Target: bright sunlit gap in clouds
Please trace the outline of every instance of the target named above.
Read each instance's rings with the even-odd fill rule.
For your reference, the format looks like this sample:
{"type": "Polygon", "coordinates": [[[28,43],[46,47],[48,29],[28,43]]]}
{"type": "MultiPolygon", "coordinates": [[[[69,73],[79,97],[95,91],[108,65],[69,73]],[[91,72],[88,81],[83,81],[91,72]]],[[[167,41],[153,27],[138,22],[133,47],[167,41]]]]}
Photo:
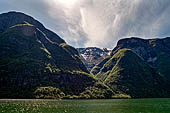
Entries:
{"type": "Polygon", "coordinates": [[[170,18],[170,0],[0,0],[0,12],[6,12],[14,10],[16,11],[23,12],[30,15],[34,17],[41,22],[48,28],[55,32],[69,44],[75,47],[85,47],[89,46],[106,47],[113,48],[116,44],[119,39],[129,37],[135,36],[143,38],[155,38],[170,36],[170,21],[166,18],[170,18]]]}
{"type": "Polygon", "coordinates": [[[54,0],[57,2],[61,3],[65,5],[71,5],[75,4],[78,0],[54,0]]]}
{"type": "Polygon", "coordinates": [[[169,12],[170,6],[170,1],[168,0],[163,1],[159,0],[155,0],[154,2],[142,0],[137,0],[133,1],[129,0],[54,0],[55,4],[51,4],[49,13],[54,20],[60,20],[55,23],[61,27],[57,30],[53,29],[64,39],[70,44],[77,47],[86,47],[90,46],[105,47],[113,48],[118,40],[122,38],[131,37],[135,37],[147,38],[167,36],[170,34],[167,29],[170,27],[170,22],[166,20],[166,16],[170,16],[169,12]],[[154,7],[150,7],[151,3],[154,7]]]}

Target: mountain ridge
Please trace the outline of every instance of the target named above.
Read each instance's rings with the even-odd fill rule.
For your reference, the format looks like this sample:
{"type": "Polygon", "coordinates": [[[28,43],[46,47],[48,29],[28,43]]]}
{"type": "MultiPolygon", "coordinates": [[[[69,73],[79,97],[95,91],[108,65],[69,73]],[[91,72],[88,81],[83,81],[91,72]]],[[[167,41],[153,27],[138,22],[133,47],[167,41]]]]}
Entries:
{"type": "Polygon", "coordinates": [[[44,27],[40,22],[29,16],[19,12],[11,12],[0,14],[0,50],[1,48],[0,57],[0,98],[27,98],[56,99],[67,98],[88,99],[121,98],[137,98],[166,97],[170,97],[169,85],[170,79],[169,72],[170,74],[170,43],[170,38],[160,39],[142,39],[134,37],[119,40],[116,47],[112,51],[106,48],[104,49],[94,47],[84,48],[75,48],[69,45],[61,38],[58,35],[44,27]],[[87,70],[91,70],[91,73],[87,70]]]}
{"type": "Polygon", "coordinates": [[[137,38],[131,37],[133,38],[126,38],[119,41],[118,42],[117,46],[114,48],[111,54],[111,56],[115,54],[119,49],[126,48],[132,49],[134,52],[143,58],[145,62],[146,62],[151,66],[157,70],[159,71],[156,71],[164,76],[166,76],[170,81],[169,75],[170,71],[169,68],[170,70],[169,64],[170,66],[170,60],[168,59],[170,55],[170,46],[169,41],[170,43],[170,37],[168,37],[161,39],[158,38],[154,39],[143,39],[137,38]],[[165,59],[161,58],[163,57],[167,58],[165,59]],[[167,72],[162,72],[165,71],[167,72]]]}
{"type": "Polygon", "coordinates": [[[106,98],[105,96],[109,97],[113,93],[110,89],[102,83],[100,83],[92,76],[84,65],[79,56],[77,50],[73,47],[65,43],[58,35],[54,34],[42,26],[38,27],[36,25],[40,23],[28,16],[17,12],[13,13],[14,12],[0,15],[0,23],[3,23],[3,26],[0,26],[1,31],[0,36],[0,50],[1,48],[0,57],[0,98],[58,98],[106,98]],[[101,92],[98,95],[94,92],[99,91],[101,92]],[[34,25],[29,23],[31,21],[34,25]],[[23,18],[20,18],[20,14],[23,18]],[[15,17],[15,18],[11,19],[11,17],[15,17]],[[54,37],[48,37],[50,36],[56,36],[54,37]],[[59,38],[52,39],[56,37],[59,38]],[[14,16],[17,13],[16,17],[14,16]],[[4,21],[4,17],[6,18],[4,21]],[[9,20],[9,22],[6,21],[9,20]]]}
{"type": "Polygon", "coordinates": [[[158,97],[158,95],[156,95],[160,93],[158,86],[154,84],[157,83],[160,85],[161,82],[159,80],[161,80],[161,76],[153,73],[155,73],[151,67],[144,62],[143,61],[142,59],[129,49],[122,49],[116,53],[105,65],[102,69],[101,71],[105,73],[106,71],[106,74],[104,74],[100,73],[95,76],[100,79],[105,82],[104,83],[108,84],[108,86],[113,87],[113,90],[119,91],[124,94],[124,93],[129,95],[133,98],[144,97],[142,98],[149,97],[158,97]],[[106,76],[103,80],[103,75],[107,75],[106,76]],[[158,80],[157,79],[154,78],[157,77],[158,77],[158,80]],[[147,82],[144,81],[147,80],[147,82]]]}
{"type": "Polygon", "coordinates": [[[170,67],[169,58],[170,58],[169,43],[165,45],[165,43],[169,42],[170,38],[158,39],[145,39],[137,38],[131,37],[133,38],[126,38],[118,41],[117,45],[112,51],[111,55],[109,56],[101,62],[94,67],[91,72],[92,73],[98,78],[114,90],[130,96],[133,98],[137,98],[160,97],[169,97],[170,92],[169,91],[169,82],[170,78],[169,71],[170,67]],[[134,57],[131,57],[127,54],[126,56],[123,51],[132,51],[133,55],[132,56],[134,57]],[[120,57],[120,60],[116,60],[119,53],[124,54],[123,57],[120,57]],[[149,80],[152,85],[146,85],[149,80]],[[127,74],[128,75],[132,78],[126,78],[127,74]],[[145,87],[145,90],[141,91],[140,90],[145,87]],[[154,86],[155,83],[160,85],[158,85],[154,86]],[[139,86],[143,84],[146,84],[143,86],[139,86]],[[147,79],[146,77],[150,77],[149,76],[151,77],[147,79]],[[155,90],[151,92],[150,93],[151,90],[155,90]],[[138,58],[136,57],[134,56],[138,56],[138,58]],[[119,84],[118,86],[115,84],[119,84]],[[122,59],[127,59],[125,60],[122,59]],[[157,87],[156,89],[154,88],[157,87]],[[157,95],[154,94],[159,94],[157,95]]]}
{"type": "Polygon", "coordinates": [[[17,24],[25,24],[23,23],[27,22],[33,25],[34,25],[47,35],[48,38],[49,36],[50,40],[53,40],[51,41],[55,42],[59,44],[64,43],[66,42],[62,39],[55,33],[45,28],[43,24],[42,24],[38,21],[32,17],[21,12],[11,11],[10,12],[4,13],[3,12],[0,16],[0,32],[2,32],[8,29],[8,28],[17,24]]]}

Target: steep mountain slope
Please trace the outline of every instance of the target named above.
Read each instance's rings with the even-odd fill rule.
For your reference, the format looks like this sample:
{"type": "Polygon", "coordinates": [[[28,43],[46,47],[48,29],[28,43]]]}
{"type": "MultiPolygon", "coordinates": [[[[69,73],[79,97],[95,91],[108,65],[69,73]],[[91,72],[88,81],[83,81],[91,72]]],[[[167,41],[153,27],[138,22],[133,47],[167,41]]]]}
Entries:
{"type": "Polygon", "coordinates": [[[91,71],[91,73],[95,75],[100,72],[100,70],[109,59],[110,61],[111,56],[106,57],[103,61],[99,62],[101,63],[95,64],[97,65],[93,67],[91,71]]]}
{"type": "Polygon", "coordinates": [[[90,71],[95,65],[99,63],[108,56],[110,55],[111,51],[110,49],[104,48],[103,49],[95,47],[89,47],[87,48],[80,48],[76,49],[79,51],[79,56],[80,54],[81,58],[85,65],[88,69],[90,71]]]}
{"type": "MultiPolygon", "coordinates": [[[[169,76],[170,70],[170,43],[170,39],[169,37],[162,39],[144,39],[132,37],[133,38],[126,38],[118,41],[117,45],[112,51],[111,56],[112,56],[117,53],[120,49],[127,48],[132,50],[138,55],[147,63],[157,71],[160,75],[164,76],[168,83],[169,81],[170,83],[170,74],[169,76]]],[[[91,72],[94,74],[98,73],[105,63],[101,62],[93,68],[91,72]]],[[[110,59],[106,59],[104,60],[108,60],[110,59]]]]}
{"type": "Polygon", "coordinates": [[[35,26],[39,29],[44,33],[45,33],[48,38],[52,41],[58,43],[58,44],[65,43],[65,41],[58,36],[58,35],[51,31],[47,29],[39,22],[33,18],[32,17],[20,12],[13,12],[15,11],[11,12],[0,14],[0,33],[6,31],[9,27],[19,24],[25,24],[23,23],[27,22],[35,26]]]}
{"type": "Polygon", "coordinates": [[[95,76],[105,83],[110,87],[117,93],[115,94],[124,94],[129,95],[134,98],[153,97],[158,97],[167,96],[168,94],[164,88],[164,87],[162,84],[164,81],[162,77],[156,73],[155,72],[153,68],[152,68],[147,64],[137,55],[135,53],[128,49],[121,49],[113,55],[113,57],[108,60],[101,69],[99,73],[95,76]]]}
{"type": "Polygon", "coordinates": [[[146,62],[156,70],[157,72],[158,73],[165,77],[165,78],[169,83],[170,79],[170,43],[170,39],[168,36],[167,38],[161,39],[148,39],[132,38],[123,39],[119,41],[117,45],[112,52],[112,56],[113,55],[118,51],[121,49],[126,48],[132,49],[134,52],[143,58],[145,62],[146,62]]]}
{"type": "Polygon", "coordinates": [[[86,93],[87,91],[91,91],[91,95],[89,98],[95,97],[96,95],[93,92],[102,90],[101,96],[102,94],[104,99],[106,96],[111,95],[112,91],[106,86],[100,83],[90,75],[80,58],[76,49],[68,45],[60,38],[55,34],[45,28],[37,27],[36,24],[32,25],[32,24],[28,22],[31,18],[32,23],[39,23],[39,22],[28,16],[21,13],[9,13],[0,15],[0,23],[3,23],[9,20],[9,22],[0,27],[1,28],[0,39],[0,50],[1,48],[0,57],[0,98],[35,98],[38,94],[38,98],[51,98],[55,97],[56,92],[59,92],[59,95],[65,94],[66,95],[82,95],[81,98],[86,98],[87,94],[86,93]],[[98,88],[94,91],[88,88],[98,88]],[[22,15],[21,17],[17,15],[22,15]],[[61,91],[64,93],[60,93],[61,91]]]}

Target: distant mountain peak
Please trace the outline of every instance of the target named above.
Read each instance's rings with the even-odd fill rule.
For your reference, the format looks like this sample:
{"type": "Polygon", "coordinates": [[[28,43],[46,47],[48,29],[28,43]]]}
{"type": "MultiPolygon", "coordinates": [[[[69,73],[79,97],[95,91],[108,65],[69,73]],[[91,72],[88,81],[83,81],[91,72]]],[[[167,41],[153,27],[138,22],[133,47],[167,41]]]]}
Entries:
{"type": "Polygon", "coordinates": [[[91,70],[95,65],[99,63],[104,59],[111,54],[111,49],[107,48],[90,47],[86,47],[88,48],[80,48],[76,49],[78,50],[81,57],[81,58],[88,69],[89,70],[91,70]]]}

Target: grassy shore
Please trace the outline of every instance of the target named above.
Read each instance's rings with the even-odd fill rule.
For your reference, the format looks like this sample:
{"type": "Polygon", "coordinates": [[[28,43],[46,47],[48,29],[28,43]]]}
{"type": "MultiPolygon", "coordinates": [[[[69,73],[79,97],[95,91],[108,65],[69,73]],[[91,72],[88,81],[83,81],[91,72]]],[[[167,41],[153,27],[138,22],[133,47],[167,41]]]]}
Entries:
{"type": "Polygon", "coordinates": [[[0,100],[0,113],[169,113],[170,109],[170,99],[119,99],[99,100],[33,100],[28,100],[6,99],[2,99],[4,100],[0,100]]]}

